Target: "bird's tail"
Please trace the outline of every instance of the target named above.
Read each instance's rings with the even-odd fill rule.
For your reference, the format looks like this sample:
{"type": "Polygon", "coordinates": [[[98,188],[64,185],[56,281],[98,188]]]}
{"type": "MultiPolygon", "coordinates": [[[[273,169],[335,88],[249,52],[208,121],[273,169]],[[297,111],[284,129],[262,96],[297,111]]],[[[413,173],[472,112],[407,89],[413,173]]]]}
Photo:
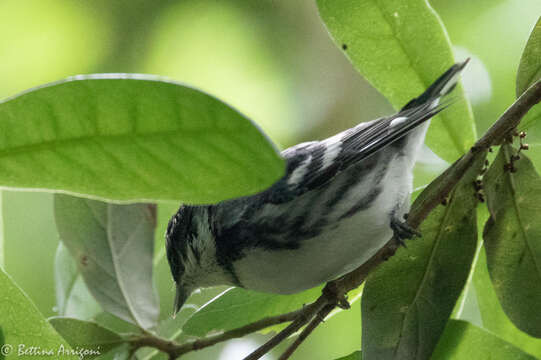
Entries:
{"type": "Polygon", "coordinates": [[[348,135],[357,155],[359,161],[365,158],[406,135],[444,109],[450,104],[440,104],[441,98],[451,92],[457,84],[461,70],[465,67],[469,60],[468,59],[463,62],[455,64],[451,67],[443,74],[423,93],[409,102],[395,115],[379,119],[373,122],[370,125],[361,127],[358,132],[353,131],[348,135]]]}
{"type": "Polygon", "coordinates": [[[460,73],[470,60],[468,57],[466,60],[461,63],[456,63],[443,74],[423,93],[418,97],[411,100],[401,109],[401,112],[432,102],[450,93],[455,88],[458,81],[458,77],[460,73]]]}

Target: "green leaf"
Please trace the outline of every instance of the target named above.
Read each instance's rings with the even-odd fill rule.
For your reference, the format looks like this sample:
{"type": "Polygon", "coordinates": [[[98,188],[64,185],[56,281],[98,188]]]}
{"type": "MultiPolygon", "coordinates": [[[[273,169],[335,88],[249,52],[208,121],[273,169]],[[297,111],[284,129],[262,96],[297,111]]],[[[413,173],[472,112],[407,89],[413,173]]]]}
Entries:
{"type": "Polygon", "coordinates": [[[527,354],[512,345],[488,332],[469,323],[461,320],[450,320],[447,325],[444,333],[431,359],[436,360],[461,359],[492,360],[535,360],[535,357],[527,354]]]}
{"type": "Polygon", "coordinates": [[[541,340],[530,336],[517,328],[509,319],[505,314],[499,302],[488,273],[485,249],[481,249],[474,273],[473,280],[474,284],[482,320],[483,327],[502,339],[518,347],[524,351],[533,355],[541,358],[541,340]]]}
{"type": "Polygon", "coordinates": [[[357,351],[347,356],[336,359],[337,360],[362,360],[362,355],[361,351],[357,351]]]}
{"type": "Polygon", "coordinates": [[[540,17],[533,29],[523,52],[521,58],[517,73],[516,86],[516,94],[517,98],[530,86],[538,80],[541,79],[541,17],[540,17]]]}
{"type": "Polygon", "coordinates": [[[4,235],[3,214],[3,193],[4,192],[0,191],[0,268],[4,267],[5,250],[4,249],[4,235]]]}
{"type": "MultiPolygon", "coordinates": [[[[328,29],[339,47],[346,48],[345,53],[359,72],[377,89],[385,96],[396,109],[400,108],[413,98],[418,96],[449,67],[454,63],[451,45],[441,20],[426,0],[368,0],[364,1],[350,0],[318,0],[319,12],[328,29]]],[[[463,154],[473,143],[476,137],[471,107],[459,85],[452,95],[454,103],[433,121],[426,138],[427,145],[444,160],[453,161],[463,154]]]]}
{"type": "MultiPolygon", "coordinates": [[[[201,306],[201,304],[205,304],[214,298],[219,294],[223,292],[223,288],[220,292],[219,289],[224,287],[216,287],[212,288],[203,289],[192,294],[189,299],[189,303],[185,304],[175,318],[169,317],[167,319],[160,321],[156,330],[157,334],[162,338],[174,341],[178,343],[184,343],[189,340],[194,340],[193,337],[183,332],[182,328],[185,323],[201,306]]],[[[155,349],[147,348],[143,348],[136,352],[138,360],[150,360],[165,359],[164,354],[155,349]]]]}
{"type": "MultiPolygon", "coordinates": [[[[407,249],[400,249],[395,256],[381,266],[368,277],[361,304],[363,330],[362,352],[367,358],[382,359],[427,359],[433,351],[467,280],[477,243],[476,210],[477,200],[473,183],[480,172],[485,157],[480,157],[466,173],[451,194],[447,206],[438,205],[421,225],[422,238],[409,241],[407,249]]],[[[428,188],[417,199],[413,206],[418,206],[426,195],[428,188]]]]}
{"type": "Polygon", "coordinates": [[[5,344],[4,335],[1,327],[0,326],[0,360],[4,360],[5,358],[5,357],[2,350],[1,352],[1,349],[3,349],[3,345],[5,344]]]}
{"type": "Polygon", "coordinates": [[[75,350],[80,349],[88,354],[83,357],[86,359],[91,359],[106,353],[110,350],[122,344],[124,341],[121,336],[95,323],[78,319],[63,317],[54,317],[49,319],[49,322],[55,329],[70,345],[75,350]]]}
{"type": "MultiPolygon", "coordinates": [[[[6,357],[15,359],[23,357],[17,355],[19,350],[26,351],[32,351],[31,347],[40,347],[43,351],[52,352],[52,355],[39,355],[31,356],[32,359],[53,359],[58,352],[65,354],[73,349],[67,343],[54,329],[45,319],[26,295],[1,268],[0,271],[0,327],[3,331],[4,340],[5,346],[10,346],[14,350],[6,357]]],[[[66,355],[61,359],[78,359],[78,357],[66,355]]]]}
{"type": "Polygon", "coordinates": [[[244,116],[211,96],[191,88],[149,76],[120,74],[80,76],[34,89],[0,103],[0,185],[5,187],[55,190],[105,199],[128,201],[147,199],[180,200],[187,202],[207,203],[258,192],[274,183],[284,172],[284,162],[268,139],[244,116]]]}
{"type": "Polygon", "coordinates": [[[101,312],[101,308],[89,292],[79,271],[75,261],[63,243],[59,242],[55,258],[55,277],[56,305],[58,315],[68,317],[75,317],[79,319],[88,320],[101,312]]]}
{"type": "Polygon", "coordinates": [[[124,344],[118,346],[114,348],[108,352],[98,357],[97,360],[140,360],[140,359],[132,357],[132,349],[131,344],[124,343],[124,344]]]}
{"type": "Polygon", "coordinates": [[[91,320],[106,328],[111,330],[117,333],[130,333],[135,334],[143,332],[141,328],[131,322],[126,321],[108,312],[104,311],[94,316],[91,320]]]}
{"type": "MultiPolygon", "coordinates": [[[[231,288],[210,301],[198,310],[186,323],[183,328],[184,333],[196,336],[203,336],[214,331],[227,331],[267,317],[274,316],[299,309],[304,305],[311,303],[321,295],[321,286],[295,294],[289,295],[279,295],[263,293],[237,288],[231,288]]],[[[348,293],[348,298],[351,304],[359,300],[362,288],[359,288],[348,293]]],[[[260,332],[266,333],[270,330],[280,330],[284,325],[277,325],[260,332]]],[[[330,313],[330,317],[335,315],[338,311],[330,313]]]]}
{"type": "MultiPolygon", "coordinates": [[[[180,343],[184,343],[191,338],[183,333],[182,327],[186,321],[196,310],[192,308],[183,308],[177,315],[175,318],[168,318],[160,322],[159,326],[157,328],[157,332],[160,337],[166,339],[180,343]]],[[[144,348],[137,351],[137,360],[148,360],[163,357],[163,355],[159,350],[150,348],[144,348]]]]}
{"type": "MultiPolygon", "coordinates": [[[[231,288],[210,301],[198,310],[186,323],[183,328],[184,333],[196,336],[203,336],[215,331],[227,331],[267,317],[275,316],[295,310],[316,300],[321,294],[322,287],[317,287],[296,294],[288,295],[280,295],[256,292],[238,288],[231,288]]],[[[348,299],[351,305],[359,300],[362,288],[358,288],[348,293],[348,299]]],[[[281,324],[264,329],[261,333],[280,330],[285,326],[281,324]]],[[[333,316],[341,310],[335,310],[328,317],[333,316]]]]}
{"type": "Polygon", "coordinates": [[[317,287],[294,295],[276,295],[251,291],[240,288],[233,288],[223,293],[205,305],[192,316],[183,327],[183,331],[188,334],[198,336],[203,336],[213,331],[225,331],[239,327],[266,317],[278,315],[295,310],[306,304],[313,302],[321,293],[321,288],[317,287]]]}
{"type": "Polygon", "coordinates": [[[541,178],[536,172],[530,160],[522,153],[519,160],[514,161],[515,172],[503,169],[516,152],[510,145],[502,145],[498,155],[485,176],[485,185],[490,217],[485,226],[484,236],[489,274],[503,309],[512,322],[521,330],[535,337],[541,337],[541,302],[541,224],[539,220],[541,216],[541,178]]]}
{"type": "Polygon", "coordinates": [[[484,205],[477,206],[477,239],[476,251],[468,277],[468,279],[460,297],[455,305],[451,318],[470,322],[474,325],[482,327],[483,322],[479,308],[475,286],[473,282],[474,273],[477,267],[477,263],[482,249],[483,248],[482,233],[484,225],[489,216],[488,210],[484,205]]]}
{"type": "Polygon", "coordinates": [[[159,265],[166,257],[165,243],[164,240],[167,227],[169,221],[179,208],[180,204],[176,202],[174,203],[157,203],[157,221],[155,233],[154,263],[155,266],[159,265]]]}
{"type": "MultiPolygon", "coordinates": [[[[164,320],[159,324],[158,329],[158,333],[160,337],[179,343],[185,342],[188,337],[183,335],[182,330],[182,324],[186,321],[186,317],[180,314],[181,317],[169,318],[164,320]]],[[[142,348],[136,352],[137,358],[139,360],[144,360],[157,359],[164,358],[164,354],[158,350],[153,348],[142,348]]],[[[193,314],[193,311],[189,312],[193,314]]]]}
{"type": "Polygon", "coordinates": [[[77,265],[90,291],[103,309],[126,321],[132,322],[143,328],[149,328],[156,325],[159,310],[153,288],[152,279],[153,237],[155,225],[155,206],[147,204],[118,205],[63,195],[55,195],[54,203],[56,223],[61,239],[77,261],[77,265]]]}
{"type": "MultiPolygon", "coordinates": [[[[522,55],[517,73],[516,86],[516,92],[517,98],[530,86],[535,82],[541,78],[541,16],[533,28],[522,55]]],[[[541,119],[541,105],[536,105],[528,112],[522,120],[519,126],[521,130],[530,128],[541,119]]]]}

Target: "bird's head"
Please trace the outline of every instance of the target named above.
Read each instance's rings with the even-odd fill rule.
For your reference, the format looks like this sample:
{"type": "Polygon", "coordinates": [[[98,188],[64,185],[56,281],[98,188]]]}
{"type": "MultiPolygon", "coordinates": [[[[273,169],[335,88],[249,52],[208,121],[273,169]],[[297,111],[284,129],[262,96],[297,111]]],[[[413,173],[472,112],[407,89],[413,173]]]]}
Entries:
{"type": "Polygon", "coordinates": [[[178,312],[192,292],[197,288],[224,284],[224,271],[216,259],[216,249],[214,237],[211,227],[211,220],[208,206],[196,206],[182,205],[169,222],[166,234],[166,253],[172,275],[176,285],[176,292],[174,304],[174,315],[178,312]]]}

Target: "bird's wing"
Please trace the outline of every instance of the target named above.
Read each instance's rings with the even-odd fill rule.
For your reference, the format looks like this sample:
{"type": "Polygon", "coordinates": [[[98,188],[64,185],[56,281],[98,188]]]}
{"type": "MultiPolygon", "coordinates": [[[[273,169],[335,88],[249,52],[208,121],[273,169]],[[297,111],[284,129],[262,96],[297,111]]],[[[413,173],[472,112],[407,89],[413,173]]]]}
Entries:
{"type": "Polygon", "coordinates": [[[287,168],[286,173],[279,186],[297,195],[325,184],[346,168],[370,156],[406,135],[411,131],[444,109],[447,105],[441,104],[441,98],[451,92],[456,85],[460,71],[465,67],[467,61],[453,65],[422,94],[418,97],[412,100],[397,113],[391,116],[380,118],[354,127],[325,140],[300,144],[282,151],[282,156],[287,160],[287,168]]]}

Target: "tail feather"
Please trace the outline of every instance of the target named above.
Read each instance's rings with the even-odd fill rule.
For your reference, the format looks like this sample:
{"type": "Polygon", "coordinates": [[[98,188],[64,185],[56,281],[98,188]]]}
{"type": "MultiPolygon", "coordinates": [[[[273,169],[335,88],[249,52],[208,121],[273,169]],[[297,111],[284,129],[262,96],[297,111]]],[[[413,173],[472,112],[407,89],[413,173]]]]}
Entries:
{"type": "Polygon", "coordinates": [[[454,65],[450,68],[442,75],[422,94],[418,97],[413,99],[407,104],[395,115],[379,119],[366,126],[362,124],[356,128],[350,129],[342,139],[344,151],[350,153],[351,161],[359,161],[365,158],[406,135],[420,125],[446,108],[450,104],[441,104],[440,101],[442,97],[450,93],[454,88],[458,81],[458,76],[469,60],[454,65]]]}
{"type": "Polygon", "coordinates": [[[402,111],[414,108],[429,102],[432,99],[436,100],[450,93],[456,86],[458,82],[458,78],[460,73],[471,59],[468,58],[461,63],[456,63],[451,67],[435,81],[430,86],[424,93],[408,102],[401,110],[402,111]]]}

